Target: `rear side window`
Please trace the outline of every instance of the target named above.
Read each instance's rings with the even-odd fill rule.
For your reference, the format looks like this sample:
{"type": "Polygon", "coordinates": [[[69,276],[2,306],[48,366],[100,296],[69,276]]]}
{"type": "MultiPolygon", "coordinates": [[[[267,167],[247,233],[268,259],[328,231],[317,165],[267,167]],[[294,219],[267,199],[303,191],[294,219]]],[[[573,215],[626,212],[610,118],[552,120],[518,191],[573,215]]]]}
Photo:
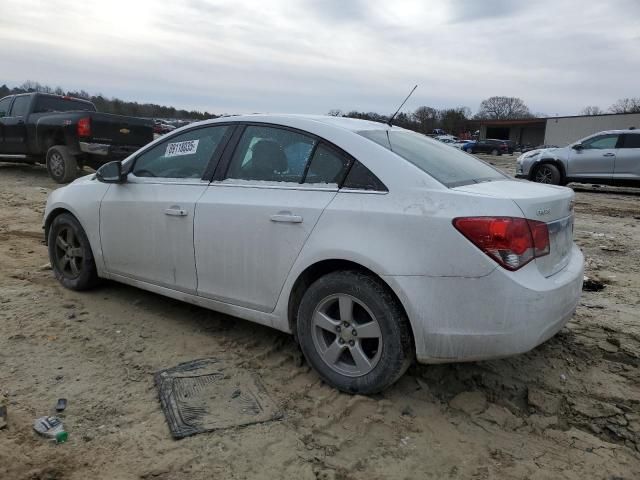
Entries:
{"type": "Polygon", "coordinates": [[[245,130],[233,155],[226,178],[244,180],[278,182],[301,183],[304,177],[306,167],[316,144],[316,140],[303,134],[285,129],[262,126],[248,126],[245,130]]]}
{"type": "Polygon", "coordinates": [[[622,147],[623,148],[640,148],[640,134],[627,134],[625,135],[624,136],[624,141],[622,147]]]}
{"type": "Polygon", "coordinates": [[[339,184],[343,179],[349,164],[349,159],[321,143],[316,149],[310,164],[305,178],[304,183],[309,184],[321,183],[326,184],[339,184]]]}
{"type": "Polygon", "coordinates": [[[31,98],[30,96],[20,96],[16,97],[12,107],[10,117],[23,117],[27,114],[29,105],[31,98]]]}
{"type": "Polygon", "coordinates": [[[489,181],[502,180],[508,177],[484,162],[459,150],[420,134],[403,130],[372,130],[358,132],[363,136],[390,150],[419,168],[441,183],[450,188],[458,186],[489,181]]]}
{"type": "Polygon", "coordinates": [[[215,126],[191,130],[171,138],[159,144],[142,154],[135,162],[132,173],[139,177],[184,178],[198,179],[202,177],[207,166],[219,146],[227,140],[225,134],[229,127],[225,126],[215,126]]]}
{"type": "Polygon", "coordinates": [[[343,188],[365,190],[370,190],[384,192],[388,191],[385,185],[367,168],[358,161],[355,161],[344,182],[343,188]]]}
{"type": "Polygon", "coordinates": [[[67,111],[96,111],[93,104],[76,100],[59,97],[38,96],[34,109],[34,113],[66,112],[67,111]]]}

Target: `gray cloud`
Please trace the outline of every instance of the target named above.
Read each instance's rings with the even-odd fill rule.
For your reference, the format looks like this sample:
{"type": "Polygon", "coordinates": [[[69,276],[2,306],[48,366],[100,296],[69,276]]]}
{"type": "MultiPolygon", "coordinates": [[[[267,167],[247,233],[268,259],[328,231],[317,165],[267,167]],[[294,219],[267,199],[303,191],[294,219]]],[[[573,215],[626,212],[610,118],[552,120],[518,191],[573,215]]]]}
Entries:
{"type": "Polygon", "coordinates": [[[621,97],[639,95],[635,80],[640,72],[638,31],[630,0],[613,0],[605,4],[576,0],[527,2],[414,0],[341,2],[336,0],[274,1],[178,0],[171,2],[85,0],[82,5],[70,0],[2,0],[1,7],[0,50],[4,65],[2,82],[18,84],[27,79],[129,99],[218,112],[251,112],[264,111],[324,113],[333,108],[391,112],[414,83],[421,85],[405,108],[429,105],[436,107],[466,105],[475,111],[482,99],[492,95],[512,95],[522,97],[532,110],[570,115],[593,103],[605,108],[621,97]]]}

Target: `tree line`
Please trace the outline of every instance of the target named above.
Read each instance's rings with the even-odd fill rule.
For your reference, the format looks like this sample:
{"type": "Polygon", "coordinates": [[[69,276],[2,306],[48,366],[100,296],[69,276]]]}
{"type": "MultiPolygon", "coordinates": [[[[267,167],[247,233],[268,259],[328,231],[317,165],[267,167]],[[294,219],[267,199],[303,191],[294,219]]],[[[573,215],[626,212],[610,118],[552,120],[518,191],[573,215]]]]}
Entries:
{"type": "Polygon", "coordinates": [[[205,111],[203,112],[195,110],[190,111],[169,106],[165,106],[149,103],[141,103],[122,100],[114,97],[109,98],[102,94],[93,95],[83,90],[76,91],[72,90],[65,90],[59,86],[54,88],[32,81],[28,81],[17,87],[10,88],[5,84],[0,87],[0,98],[5,96],[14,94],[38,92],[86,99],[94,103],[98,111],[108,113],[139,117],[196,120],[201,120],[215,118],[219,116],[205,111]]]}
{"type": "MultiPolygon", "coordinates": [[[[430,133],[437,129],[455,133],[469,130],[471,120],[500,120],[533,118],[534,116],[523,100],[517,97],[493,96],[481,101],[477,114],[473,115],[469,107],[463,106],[440,109],[422,105],[412,112],[400,112],[392,122],[396,125],[423,133],[430,133]]],[[[195,110],[190,111],[169,106],[165,106],[149,103],[141,103],[122,100],[114,97],[109,98],[101,94],[92,95],[84,90],[77,91],[65,90],[60,87],[53,88],[33,81],[28,81],[17,87],[10,88],[5,84],[0,87],[0,98],[12,94],[38,92],[69,96],[87,99],[94,103],[100,112],[142,117],[199,120],[219,117],[219,115],[195,110]]],[[[606,111],[597,106],[587,106],[580,113],[584,115],[598,115],[606,113],[640,113],[640,97],[621,98],[606,111]]],[[[390,116],[374,112],[354,111],[344,112],[338,109],[330,110],[329,115],[363,119],[381,122],[387,122],[390,116]]],[[[536,116],[545,116],[543,113],[536,116]]]]}

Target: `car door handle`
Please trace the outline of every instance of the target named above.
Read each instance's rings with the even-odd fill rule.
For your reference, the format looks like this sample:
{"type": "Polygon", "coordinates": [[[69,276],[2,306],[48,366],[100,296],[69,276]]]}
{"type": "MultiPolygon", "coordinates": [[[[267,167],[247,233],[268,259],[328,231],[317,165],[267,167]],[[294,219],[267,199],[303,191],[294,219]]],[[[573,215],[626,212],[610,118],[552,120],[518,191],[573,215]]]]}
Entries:
{"type": "Polygon", "coordinates": [[[604,156],[602,157],[612,157],[616,155],[613,153],[606,153],[602,155],[604,156]]]}
{"type": "Polygon", "coordinates": [[[274,222],[291,223],[302,223],[303,221],[302,216],[294,215],[290,212],[280,212],[270,216],[270,220],[274,222]]]}
{"type": "Polygon", "coordinates": [[[173,207],[165,209],[165,214],[171,216],[187,216],[188,212],[185,210],[178,207],[173,207]]]}

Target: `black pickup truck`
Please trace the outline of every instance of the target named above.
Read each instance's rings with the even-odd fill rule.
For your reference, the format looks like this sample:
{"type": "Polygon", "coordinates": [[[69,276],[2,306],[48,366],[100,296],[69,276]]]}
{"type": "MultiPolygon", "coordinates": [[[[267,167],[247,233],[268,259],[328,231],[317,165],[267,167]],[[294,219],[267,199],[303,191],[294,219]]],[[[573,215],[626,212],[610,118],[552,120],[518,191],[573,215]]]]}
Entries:
{"type": "Polygon", "coordinates": [[[95,169],[107,162],[124,158],[153,140],[153,124],[151,120],[103,113],[98,113],[91,102],[80,99],[40,93],[29,93],[10,96],[0,99],[0,161],[35,163],[45,163],[51,177],[58,183],[65,183],[74,179],[85,165],[95,169]]]}

